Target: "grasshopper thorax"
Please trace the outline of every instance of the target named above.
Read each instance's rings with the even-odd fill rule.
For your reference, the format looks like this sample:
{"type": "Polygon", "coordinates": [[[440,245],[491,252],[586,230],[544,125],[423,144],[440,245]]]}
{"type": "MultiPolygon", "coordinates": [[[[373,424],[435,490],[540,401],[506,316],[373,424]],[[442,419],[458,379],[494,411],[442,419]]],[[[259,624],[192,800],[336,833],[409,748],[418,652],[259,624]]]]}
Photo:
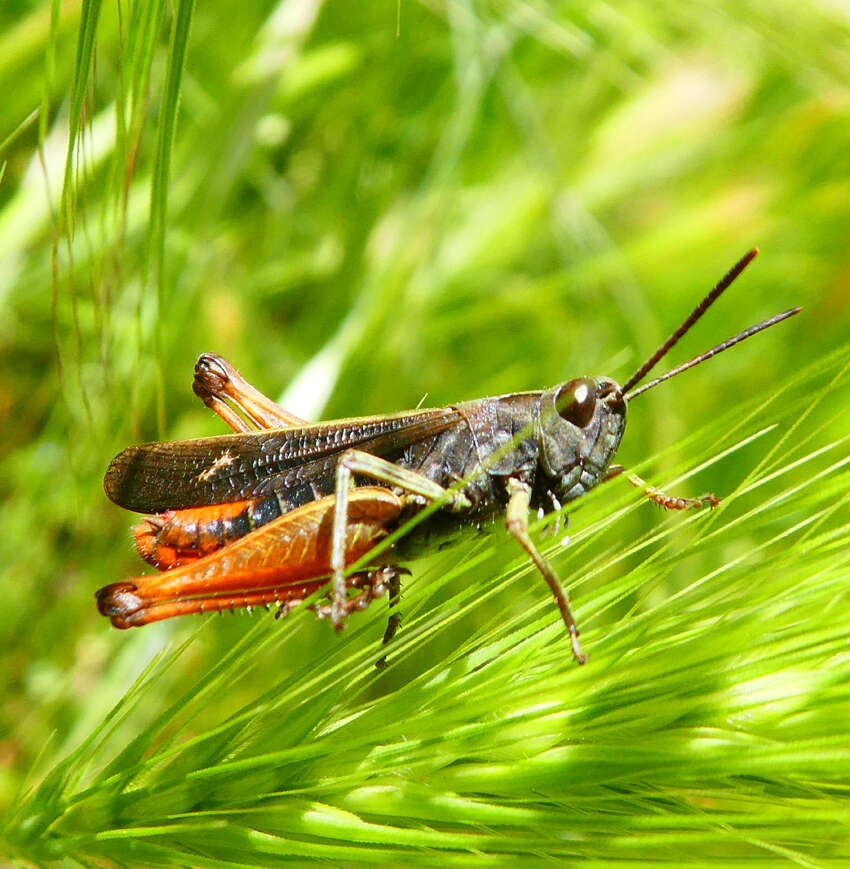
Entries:
{"type": "Polygon", "coordinates": [[[583,377],[569,381],[544,392],[541,397],[537,435],[540,465],[545,474],[554,480],[553,491],[564,502],[577,497],[601,479],[617,450],[624,430],[626,417],[626,403],[620,386],[611,379],[602,377],[583,377]]]}

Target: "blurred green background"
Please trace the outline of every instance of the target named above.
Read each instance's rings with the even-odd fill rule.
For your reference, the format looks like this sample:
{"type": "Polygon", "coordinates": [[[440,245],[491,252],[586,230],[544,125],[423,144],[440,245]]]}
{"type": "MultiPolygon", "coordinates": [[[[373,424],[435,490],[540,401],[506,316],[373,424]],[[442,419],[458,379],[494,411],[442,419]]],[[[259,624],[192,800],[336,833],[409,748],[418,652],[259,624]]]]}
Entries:
{"type": "Polygon", "coordinates": [[[494,2],[283,3],[14,2],[0,6],[0,557],[0,759],[1,850],[30,862],[113,860],[132,865],[274,865],[291,860],[446,865],[484,856],[497,864],[571,858],[824,864],[850,854],[848,718],[848,412],[850,133],[850,8],[846,3],[494,2]],[[579,505],[554,563],[571,581],[590,661],[581,671],[571,663],[547,591],[500,530],[414,567],[398,649],[380,678],[372,670],[386,613],[382,604],[355,618],[341,637],[303,612],[283,623],[258,615],[176,621],[130,632],[113,631],[93,607],[96,588],[142,571],[127,531],[134,518],[107,502],[100,481],[111,456],[132,441],[220,434],[225,428],[191,394],[192,365],[200,351],[217,351],[295,414],[320,419],[389,411],[546,386],[587,372],[625,380],[730,265],[754,244],[763,254],[667,362],[668,367],[772,313],[800,303],[804,314],[636,401],[618,460],[678,494],[733,495],[714,515],[663,516],[615,481],[579,505]],[[103,719],[150,663],[155,662],[111,720],[103,719]]]}

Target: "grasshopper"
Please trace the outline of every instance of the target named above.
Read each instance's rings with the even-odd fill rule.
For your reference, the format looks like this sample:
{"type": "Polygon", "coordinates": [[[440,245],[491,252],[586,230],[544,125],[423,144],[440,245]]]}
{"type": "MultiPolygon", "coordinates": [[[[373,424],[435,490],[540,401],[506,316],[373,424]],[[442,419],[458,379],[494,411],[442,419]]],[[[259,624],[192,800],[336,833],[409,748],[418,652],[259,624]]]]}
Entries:
{"type": "MultiPolygon", "coordinates": [[[[557,575],[528,534],[528,511],[553,512],[626,469],[612,462],[623,435],[628,405],[640,394],[801,311],[798,306],[761,322],[641,386],[637,386],[740,274],[758,253],[754,249],[743,256],[649,359],[621,386],[607,377],[580,377],[544,390],[513,393],[448,406],[312,424],[293,415],[256,390],[228,362],[214,354],[202,354],[195,368],[194,392],[235,431],[224,436],[136,445],[124,450],[109,464],[104,483],[108,497],[124,508],[152,515],[134,529],[139,554],[164,572],[107,585],[96,594],[99,609],[118,628],[139,626],[175,615],[274,604],[282,614],[329,585],[327,600],[314,608],[340,629],[349,614],[389,590],[391,608],[398,602],[402,569],[396,566],[419,536],[481,523],[503,512],[507,529],[533,561],[554,595],[577,662],[585,661],[569,599],[557,575]],[[349,576],[345,572],[397,527],[429,505],[439,507],[395,546],[349,576]]],[[[628,474],[653,502],[672,510],[717,505],[713,494],[691,499],[670,497],[628,474]]],[[[387,643],[399,624],[394,611],[384,637],[387,643]]]]}

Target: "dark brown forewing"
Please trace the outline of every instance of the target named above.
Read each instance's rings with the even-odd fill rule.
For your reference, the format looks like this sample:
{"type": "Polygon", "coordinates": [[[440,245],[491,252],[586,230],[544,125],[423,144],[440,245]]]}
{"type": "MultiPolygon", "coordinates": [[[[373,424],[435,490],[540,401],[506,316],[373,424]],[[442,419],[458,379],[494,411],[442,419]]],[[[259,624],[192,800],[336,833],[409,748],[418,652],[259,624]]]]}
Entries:
{"type": "Polygon", "coordinates": [[[273,492],[287,493],[314,484],[330,492],[338,454],[348,449],[357,448],[390,459],[400,455],[407,446],[435,435],[461,422],[461,416],[450,407],[336,421],[304,427],[262,431],[183,441],[148,443],[130,447],[114,458],[105,475],[104,488],[110,500],[128,509],[148,513],[230,502],[273,492]]]}

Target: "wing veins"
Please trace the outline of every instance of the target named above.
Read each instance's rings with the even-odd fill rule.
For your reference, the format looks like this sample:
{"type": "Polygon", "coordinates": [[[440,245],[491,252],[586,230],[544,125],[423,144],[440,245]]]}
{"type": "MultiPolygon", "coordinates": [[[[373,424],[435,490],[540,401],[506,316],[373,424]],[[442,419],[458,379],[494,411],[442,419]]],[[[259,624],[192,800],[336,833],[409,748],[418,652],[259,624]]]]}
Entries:
{"type": "Polygon", "coordinates": [[[462,421],[460,415],[452,407],[320,423],[310,426],[234,434],[184,441],[140,444],[124,450],[111,462],[104,481],[105,492],[116,504],[138,512],[151,513],[237,501],[248,497],[280,491],[322,479],[333,473],[338,455],[348,449],[357,448],[383,456],[401,453],[409,445],[436,435],[462,421]]]}

